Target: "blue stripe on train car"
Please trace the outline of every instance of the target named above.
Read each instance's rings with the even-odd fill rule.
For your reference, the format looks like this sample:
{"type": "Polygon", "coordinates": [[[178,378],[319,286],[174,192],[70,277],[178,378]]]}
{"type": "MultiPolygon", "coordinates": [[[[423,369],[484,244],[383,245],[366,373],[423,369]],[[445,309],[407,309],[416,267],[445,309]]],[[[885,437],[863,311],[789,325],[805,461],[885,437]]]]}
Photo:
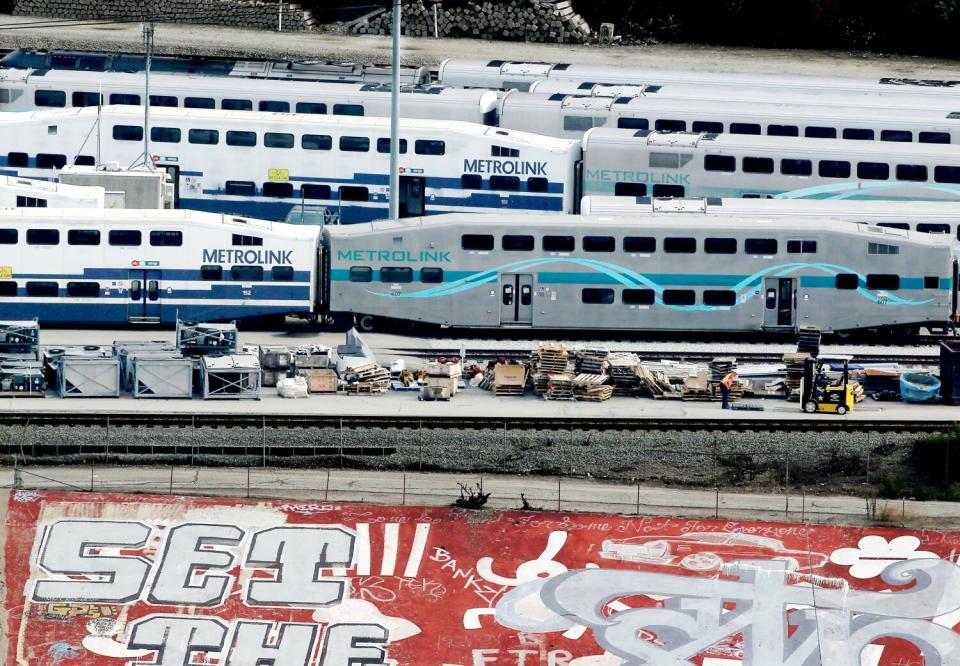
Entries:
{"type": "MultiPolygon", "coordinates": [[[[125,324],[130,316],[134,315],[134,308],[124,303],[103,303],[89,304],[65,302],[61,303],[32,303],[14,302],[2,304],[4,315],[13,319],[30,319],[37,318],[41,322],[76,323],[125,324]]],[[[194,304],[164,304],[160,301],[161,323],[174,323],[178,318],[211,321],[230,320],[312,312],[312,307],[304,306],[279,306],[194,304]]]]}
{"type": "MultiPolygon", "coordinates": [[[[206,289],[165,288],[161,280],[160,291],[163,299],[182,299],[213,300],[220,299],[243,300],[254,302],[273,300],[289,301],[293,303],[310,301],[310,286],[281,287],[266,285],[257,285],[246,289],[241,283],[229,284],[215,284],[206,289]]],[[[109,294],[102,288],[98,297],[106,302],[129,299],[129,290],[111,289],[109,294]]],[[[58,289],[57,297],[68,298],[77,298],[68,295],[65,288],[58,289]]],[[[17,289],[17,297],[28,298],[25,286],[17,289]]],[[[0,304],[5,302],[0,298],[0,304]]]]}
{"type": "MultiPolygon", "coordinates": [[[[12,277],[22,279],[53,280],[59,279],[76,280],[129,280],[131,272],[141,272],[145,270],[161,273],[160,280],[173,281],[193,281],[205,284],[219,281],[209,280],[203,280],[201,270],[167,268],[154,266],[144,267],[140,266],[128,268],[84,268],[82,273],[14,273],[12,277]]],[[[309,271],[295,271],[292,280],[273,281],[271,271],[267,267],[262,280],[250,281],[246,280],[241,282],[258,284],[267,283],[273,286],[296,286],[309,285],[312,277],[309,271]]],[[[227,278],[218,282],[229,281],[230,266],[224,266],[224,274],[227,278]]]]}

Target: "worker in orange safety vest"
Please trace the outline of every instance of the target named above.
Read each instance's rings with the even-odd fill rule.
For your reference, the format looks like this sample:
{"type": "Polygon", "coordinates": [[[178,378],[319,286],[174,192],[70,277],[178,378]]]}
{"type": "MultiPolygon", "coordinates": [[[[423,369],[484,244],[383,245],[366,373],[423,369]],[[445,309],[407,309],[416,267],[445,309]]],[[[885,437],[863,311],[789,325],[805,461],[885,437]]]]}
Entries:
{"type": "Polygon", "coordinates": [[[729,403],[730,392],[733,384],[736,380],[738,375],[736,371],[731,371],[721,380],[720,385],[722,400],[722,409],[730,409],[730,401],[729,403]]]}

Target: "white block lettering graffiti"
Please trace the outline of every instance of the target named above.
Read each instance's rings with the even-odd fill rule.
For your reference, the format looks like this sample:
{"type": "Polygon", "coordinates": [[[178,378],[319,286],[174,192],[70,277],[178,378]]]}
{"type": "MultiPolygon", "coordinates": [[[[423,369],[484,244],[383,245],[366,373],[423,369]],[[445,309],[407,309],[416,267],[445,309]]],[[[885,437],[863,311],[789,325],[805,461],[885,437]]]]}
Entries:
{"type": "Polygon", "coordinates": [[[320,661],[321,666],[384,666],[387,654],[380,646],[388,642],[388,631],[383,627],[372,624],[335,624],[326,629],[320,661]]]}
{"type": "Polygon", "coordinates": [[[206,546],[217,545],[236,546],[244,536],[244,531],[233,525],[185,524],[169,530],[160,560],[161,562],[148,596],[148,602],[159,605],[180,605],[213,606],[221,604],[233,580],[232,576],[206,573],[198,575],[196,570],[229,569],[234,565],[235,556],[229,552],[205,549],[206,546]]]}
{"type": "Polygon", "coordinates": [[[269,641],[269,633],[273,627],[272,623],[249,622],[242,621],[237,624],[226,666],[307,666],[313,654],[318,629],[317,625],[287,623],[281,624],[275,641],[269,641]]]}
{"type": "Polygon", "coordinates": [[[174,616],[153,615],[132,625],[128,645],[129,649],[139,649],[155,651],[157,656],[151,661],[142,661],[128,662],[129,666],[201,666],[209,662],[193,660],[197,653],[218,653],[223,649],[228,626],[216,618],[190,618],[174,616]]]}
{"type": "Polygon", "coordinates": [[[145,558],[133,556],[119,556],[119,548],[136,549],[145,547],[150,534],[150,528],[140,523],[121,521],[99,521],[63,520],[46,527],[38,558],[38,566],[50,575],[81,577],[70,580],[40,580],[36,582],[32,594],[34,601],[52,601],[61,600],[124,603],[138,599],[147,580],[150,564],[145,558]],[[117,550],[117,556],[103,554],[104,549],[117,550]]]}

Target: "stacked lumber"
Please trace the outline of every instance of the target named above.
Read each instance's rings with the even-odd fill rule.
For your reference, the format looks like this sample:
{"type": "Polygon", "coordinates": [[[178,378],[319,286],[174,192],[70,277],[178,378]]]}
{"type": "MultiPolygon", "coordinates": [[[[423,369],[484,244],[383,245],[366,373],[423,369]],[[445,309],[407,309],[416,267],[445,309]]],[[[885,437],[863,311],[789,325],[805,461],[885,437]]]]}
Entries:
{"type": "Polygon", "coordinates": [[[364,363],[350,367],[345,370],[343,378],[346,383],[345,389],[348,394],[366,394],[383,393],[388,389],[391,379],[389,369],[370,363],[364,363]]]}
{"type": "Polygon", "coordinates": [[[618,354],[609,356],[608,363],[608,372],[614,388],[613,395],[636,395],[642,385],[641,376],[641,365],[637,356],[633,354],[618,354]]]}
{"type": "Polygon", "coordinates": [[[605,373],[607,366],[607,359],[610,353],[606,348],[597,347],[595,348],[583,348],[577,351],[575,355],[577,372],[582,373],[599,375],[605,373]]]}
{"type": "Polygon", "coordinates": [[[573,385],[573,376],[566,374],[558,374],[550,374],[548,379],[546,390],[543,397],[549,400],[574,400],[573,385]]]}
{"type": "MultiPolygon", "coordinates": [[[[591,39],[591,31],[587,21],[574,11],[571,0],[446,0],[441,3],[425,0],[417,0],[404,5],[401,30],[403,35],[424,37],[436,36],[560,43],[585,43],[591,39]]],[[[392,15],[388,10],[372,13],[349,25],[348,29],[356,33],[386,35],[391,34],[392,15]]]]}
{"type": "Polygon", "coordinates": [[[786,371],[786,377],[784,381],[787,394],[787,401],[798,402],[800,399],[800,387],[806,361],[811,355],[805,352],[785,353],[783,359],[786,371]]]}
{"type": "Polygon", "coordinates": [[[607,400],[611,398],[613,394],[613,386],[606,383],[609,379],[606,375],[600,374],[590,374],[582,373],[575,376],[572,381],[573,395],[577,400],[581,400],[598,402],[607,400]]]}

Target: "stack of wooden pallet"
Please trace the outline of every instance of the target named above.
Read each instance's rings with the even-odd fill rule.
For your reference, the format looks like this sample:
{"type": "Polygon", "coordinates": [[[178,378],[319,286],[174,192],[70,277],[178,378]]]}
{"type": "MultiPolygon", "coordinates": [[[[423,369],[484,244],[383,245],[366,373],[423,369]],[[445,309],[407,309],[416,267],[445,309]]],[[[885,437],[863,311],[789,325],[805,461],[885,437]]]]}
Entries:
{"type": "Polygon", "coordinates": [[[716,357],[709,363],[710,381],[714,383],[720,382],[728,373],[737,369],[737,360],[733,357],[716,357]]]}
{"type": "Polygon", "coordinates": [[[601,374],[590,374],[582,373],[575,376],[572,381],[573,391],[574,397],[578,400],[592,401],[596,402],[608,400],[613,394],[613,386],[606,383],[609,379],[607,375],[601,374]]]}
{"type": "Polygon", "coordinates": [[[582,348],[576,352],[576,365],[578,373],[598,375],[605,373],[608,365],[607,360],[610,353],[607,348],[593,347],[591,348],[582,348]]]}
{"type": "Polygon", "coordinates": [[[788,392],[787,397],[788,401],[798,402],[800,398],[800,386],[804,371],[804,367],[807,359],[810,358],[810,354],[805,352],[784,353],[783,360],[786,370],[785,387],[788,392]]]}
{"type": "Polygon", "coordinates": [[[562,343],[541,343],[536,351],[531,354],[531,370],[534,372],[544,372],[563,373],[567,372],[570,359],[570,355],[568,351],[562,343]]]}
{"type": "Polygon", "coordinates": [[[642,388],[654,399],[678,399],[682,397],[682,392],[678,391],[663,371],[657,370],[652,370],[641,363],[640,370],[640,376],[642,388]]]}
{"type": "Polygon", "coordinates": [[[546,391],[543,396],[546,400],[574,400],[573,385],[573,378],[570,374],[555,373],[549,375],[546,391]]]}
{"type": "Polygon", "coordinates": [[[637,356],[633,354],[618,354],[609,356],[608,363],[608,372],[614,387],[614,395],[635,395],[642,386],[640,362],[637,356]]]}
{"type": "Polygon", "coordinates": [[[391,378],[389,370],[371,363],[364,363],[347,368],[344,373],[344,379],[346,383],[345,389],[348,394],[372,394],[385,392],[389,386],[391,378]]]}

